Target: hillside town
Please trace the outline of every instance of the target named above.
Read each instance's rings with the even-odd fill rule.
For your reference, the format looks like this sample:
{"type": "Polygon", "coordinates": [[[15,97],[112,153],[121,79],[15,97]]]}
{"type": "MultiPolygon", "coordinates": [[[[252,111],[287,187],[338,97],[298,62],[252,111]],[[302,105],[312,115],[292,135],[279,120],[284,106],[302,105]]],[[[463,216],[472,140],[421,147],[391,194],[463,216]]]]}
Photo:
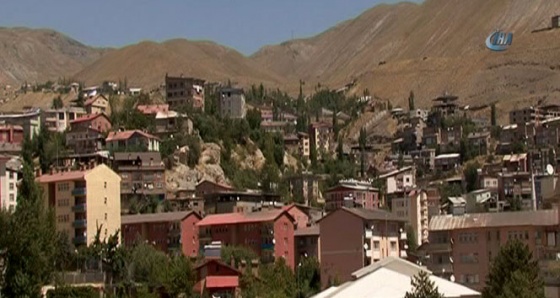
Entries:
{"type": "MultiPolygon", "coordinates": [[[[431,106],[416,107],[414,92],[410,92],[408,107],[397,107],[369,95],[346,97],[350,84],[338,90],[319,89],[313,94],[292,98],[282,92],[255,86],[248,90],[194,78],[165,75],[160,97],[135,89],[124,90],[115,82],[105,82],[102,87],[84,87],[76,82],[68,86],[77,98],[65,104],[56,96],[50,109],[31,108],[0,115],[1,208],[13,213],[18,209],[18,192],[25,175],[22,158],[31,147],[35,161],[33,175],[40,186],[44,206],[53,210],[57,232],[64,234],[76,252],[114,237],[125,248],[145,243],[168,255],[183,254],[195,264],[196,277],[193,293],[218,297],[244,297],[242,280],[247,271],[259,278],[257,269],[280,259],[295,273],[308,259],[316,262],[316,292],[298,293],[299,297],[349,297],[367,287],[373,297],[382,297],[384,289],[371,289],[368,281],[396,273],[406,280],[388,285],[401,292],[415,274],[427,269],[440,289],[460,294],[444,297],[479,297],[486,284],[493,260],[512,238],[527,245],[536,261],[549,298],[559,292],[557,262],[560,249],[557,239],[560,226],[557,147],[560,140],[560,105],[542,103],[509,112],[509,124],[497,125],[495,104],[477,107],[461,105],[461,99],[449,93],[435,94],[431,106]],[[255,258],[241,262],[223,260],[223,251],[233,247],[248,251],[255,258]],[[224,132],[211,124],[225,121],[224,132]],[[247,163],[250,154],[262,157],[247,163]]],[[[85,284],[95,280],[103,290],[108,272],[95,266],[68,265],[64,277],[69,284],[85,284]]]]}

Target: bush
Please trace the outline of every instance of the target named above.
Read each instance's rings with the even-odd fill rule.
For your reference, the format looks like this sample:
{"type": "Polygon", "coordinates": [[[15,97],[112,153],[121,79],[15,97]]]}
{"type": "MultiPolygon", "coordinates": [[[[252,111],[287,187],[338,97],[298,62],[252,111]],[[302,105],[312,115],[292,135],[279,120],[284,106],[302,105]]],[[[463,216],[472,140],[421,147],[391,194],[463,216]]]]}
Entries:
{"type": "Polygon", "coordinates": [[[95,288],[91,287],[70,287],[64,286],[66,287],[60,287],[53,290],[49,290],[47,293],[47,298],[99,298],[100,296],[99,292],[95,288]]]}

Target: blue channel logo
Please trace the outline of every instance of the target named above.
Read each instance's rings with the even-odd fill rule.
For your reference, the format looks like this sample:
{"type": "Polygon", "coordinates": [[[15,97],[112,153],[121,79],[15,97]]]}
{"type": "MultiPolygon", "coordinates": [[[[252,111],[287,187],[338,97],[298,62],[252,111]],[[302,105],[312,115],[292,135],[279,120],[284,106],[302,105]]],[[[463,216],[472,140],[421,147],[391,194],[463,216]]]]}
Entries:
{"type": "Polygon", "coordinates": [[[508,33],[500,31],[495,31],[488,36],[486,40],[486,47],[491,50],[494,51],[505,51],[511,46],[513,37],[513,33],[508,33]]]}

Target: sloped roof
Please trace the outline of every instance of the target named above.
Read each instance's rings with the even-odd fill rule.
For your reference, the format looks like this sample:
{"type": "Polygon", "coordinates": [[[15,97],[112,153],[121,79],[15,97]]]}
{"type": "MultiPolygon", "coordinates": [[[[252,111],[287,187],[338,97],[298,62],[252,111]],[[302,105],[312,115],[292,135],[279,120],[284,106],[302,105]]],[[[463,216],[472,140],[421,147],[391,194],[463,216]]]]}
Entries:
{"type": "Polygon", "coordinates": [[[460,216],[444,215],[439,215],[432,217],[429,223],[429,231],[441,231],[459,229],[464,229],[486,227],[490,228],[492,227],[525,226],[551,226],[560,224],[557,210],[539,210],[537,211],[527,211],[511,212],[491,213],[465,214],[460,216]]]}
{"type": "Polygon", "coordinates": [[[200,218],[200,217],[196,212],[192,211],[185,211],[183,212],[171,212],[163,213],[145,214],[125,215],[121,216],[121,224],[134,224],[143,223],[164,222],[169,222],[180,221],[192,214],[200,218]]]}
{"type": "Polygon", "coordinates": [[[105,117],[108,121],[110,119],[103,113],[98,113],[96,114],[89,114],[71,121],[70,120],[70,124],[75,124],[84,122],[91,121],[101,116],[105,117]]]}
{"type": "Polygon", "coordinates": [[[88,171],[72,171],[68,172],[58,172],[60,173],[42,175],[36,180],[40,183],[46,183],[62,181],[70,181],[74,180],[83,179],[85,175],[88,171]]]}
{"type": "Polygon", "coordinates": [[[206,279],[206,288],[234,288],[239,286],[239,277],[237,276],[207,276],[206,279]]]}
{"type": "Polygon", "coordinates": [[[106,101],[108,101],[108,100],[104,95],[100,94],[99,95],[93,96],[89,98],[84,102],[84,106],[88,106],[93,104],[96,100],[100,98],[106,101]]]}
{"type": "Polygon", "coordinates": [[[198,226],[224,225],[229,224],[252,223],[257,222],[266,222],[273,221],[279,217],[283,214],[285,214],[291,217],[286,211],[281,209],[276,210],[245,213],[231,213],[211,215],[207,216],[197,223],[197,227],[198,226]]]}
{"type": "Polygon", "coordinates": [[[159,138],[148,133],[144,132],[140,130],[127,130],[129,131],[125,131],[111,132],[109,133],[107,138],[106,141],[110,141],[127,140],[137,133],[146,138],[159,140],[159,138]]]}
{"type": "Polygon", "coordinates": [[[294,234],[294,236],[319,236],[320,234],[320,229],[319,225],[314,225],[309,227],[297,229],[294,234]]]}
{"type": "Polygon", "coordinates": [[[167,104],[155,104],[153,105],[138,105],[136,108],[137,110],[146,115],[156,114],[159,112],[165,112],[169,111],[169,105],[167,104]]]}

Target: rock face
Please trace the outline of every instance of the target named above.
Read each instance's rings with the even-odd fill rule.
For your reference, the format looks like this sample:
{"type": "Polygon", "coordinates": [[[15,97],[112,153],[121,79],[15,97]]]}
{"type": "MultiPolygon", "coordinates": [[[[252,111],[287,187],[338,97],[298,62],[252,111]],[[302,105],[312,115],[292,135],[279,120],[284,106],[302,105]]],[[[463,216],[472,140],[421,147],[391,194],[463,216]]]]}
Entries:
{"type": "Polygon", "coordinates": [[[253,169],[257,171],[260,171],[264,165],[266,160],[261,150],[256,148],[252,154],[246,149],[251,146],[242,147],[242,146],[238,145],[232,153],[232,159],[243,169],[253,169]]]}
{"type": "Polygon", "coordinates": [[[166,184],[168,191],[172,191],[180,189],[187,190],[194,190],[197,183],[205,179],[206,180],[222,183],[228,183],[223,170],[220,165],[220,146],[214,143],[203,143],[201,146],[201,154],[198,165],[193,168],[189,168],[186,164],[186,155],[188,155],[189,148],[185,147],[178,149],[175,157],[175,163],[171,170],[166,170],[166,184]]]}

